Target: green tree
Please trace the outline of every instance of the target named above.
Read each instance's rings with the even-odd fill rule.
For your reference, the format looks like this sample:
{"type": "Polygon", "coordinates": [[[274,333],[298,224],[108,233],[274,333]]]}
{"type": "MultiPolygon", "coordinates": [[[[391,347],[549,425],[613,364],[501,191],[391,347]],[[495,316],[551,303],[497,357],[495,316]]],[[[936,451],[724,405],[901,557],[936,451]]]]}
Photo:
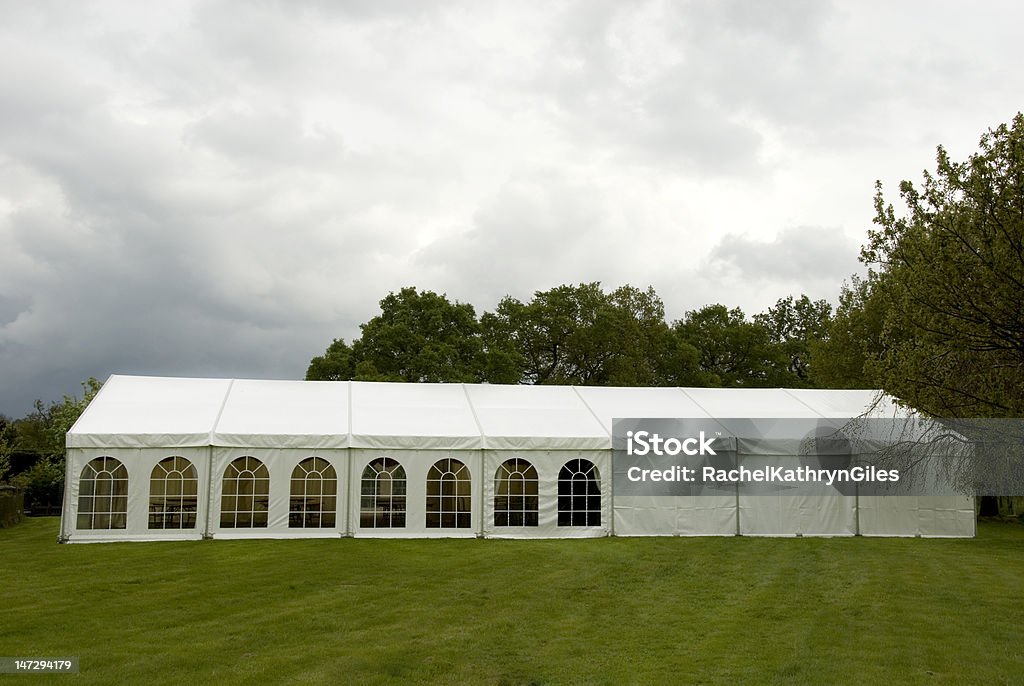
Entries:
{"type": "Polygon", "coordinates": [[[342,339],[335,339],[328,347],[323,355],[312,358],[306,373],[306,380],[326,380],[335,381],[352,379],[354,375],[354,362],[351,347],[342,339]]]}
{"type": "Polygon", "coordinates": [[[599,282],[564,286],[536,292],[527,304],[509,296],[502,299],[494,312],[485,313],[481,319],[488,351],[505,356],[509,369],[518,369],[518,382],[540,384],[609,385],[662,385],[669,373],[685,374],[685,352],[673,340],[664,319],[664,305],[651,287],[644,291],[626,284],[610,292],[603,291],[599,282]]]}
{"type": "Polygon", "coordinates": [[[15,432],[13,423],[9,418],[4,415],[0,414],[0,483],[3,483],[7,478],[9,474],[11,466],[10,459],[13,453],[15,438],[15,432]]]}
{"type": "Polygon", "coordinates": [[[15,452],[31,454],[41,458],[62,462],[65,452],[66,434],[101,388],[102,384],[96,379],[91,377],[82,383],[83,393],[81,398],[71,395],[65,395],[61,401],[45,405],[41,399],[34,402],[34,410],[27,416],[14,422],[14,448],[15,452]]]}
{"type": "Polygon", "coordinates": [[[822,337],[809,341],[809,349],[813,364],[810,369],[810,377],[815,386],[823,388],[851,388],[868,389],[877,388],[881,385],[875,374],[875,366],[882,349],[882,330],[887,308],[877,274],[870,272],[867,278],[854,276],[842,288],[835,314],[822,337]]]}
{"type": "MultiPolygon", "coordinates": [[[[981,136],[978,151],[963,162],[954,162],[940,145],[937,151],[935,174],[926,171],[921,186],[905,180],[898,187],[905,210],[898,214],[885,200],[880,182],[875,185],[876,225],[860,257],[879,271],[867,302],[884,308],[880,351],[867,365],[880,386],[922,414],[951,418],[1018,418],[1024,416],[1024,168],[1024,115],[1018,113],[1009,126],[1003,124],[981,136]]],[[[964,459],[944,467],[963,482],[988,480],[994,475],[977,472],[976,460],[964,459]]],[[[981,497],[981,515],[998,514],[997,498],[981,497]]]]}
{"type": "Polygon", "coordinates": [[[64,477],[66,434],[101,388],[101,383],[93,377],[82,383],[83,397],[65,395],[62,401],[46,405],[40,400],[35,401],[33,413],[12,423],[14,440],[10,444],[10,454],[17,453],[33,457],[34,461],[27,470],[13,476],[12,483],[25,489],[25,503],[27,508],[33,510],[51,510],[59,507],[64,477]]]}
{"type": "Polygon", "coordinates": [[[873,368],[883,388],[918,410],[931,415],[951,417],[1024,417],[1024,174],[1024,115],[1018,113],[1010,126],[1002,125],[980,137],[980,150],[964,162],[954,162],[940,145],[934,174],[926,171],[921,187],[904,180],[898,188],[907,212],[899,215],[884,199],[881,183],[875,185],[876,230],[871,231],[861,258],[880,272],[875,289],[884,298],[885,312],[882,330],[882,348],[873,368]]]}
{"type": "Polygon", "coordinates": [[[767,387],[783,385],[786,381],[785,372],[787,365],[784,350],[772,341],[771,333],[765,325],[747,320],[740,308],[729,309],[725,305],[713,304],[685,314],[683,319],[674,323],[673,329],[682,341],[694,347],[698,352],[698,366],[705,385],[731,387],[767,387]]]}
{"type": "Polygon", "coordinates": [[[381,313],[361,326],[362,335],[349,346],[339,339],[330,345],[323,356],[314,357],[307,371],[307,379],[350,379],[380,381],[430,382],[477,382],[485,380],[487,364],[479,323],[472,305],[449,301],[445,295],[406,287],[395,293],[390,293],[380,301],[381,313]]]}
{"type": "Polygon", "coordinates": [[[805,295],[801,295],[797,300],[790,296],[781,299],[765,312],[754,316],[753,321],[767,329],[770,341],[778,348],[787,361],[786,370],[791,377],[785,380],[785,386],[812,386],[811,373],[812,343],[825,338],[831,321],[832,311],[831,305],[825,300],[812,301],[805,295]]]}

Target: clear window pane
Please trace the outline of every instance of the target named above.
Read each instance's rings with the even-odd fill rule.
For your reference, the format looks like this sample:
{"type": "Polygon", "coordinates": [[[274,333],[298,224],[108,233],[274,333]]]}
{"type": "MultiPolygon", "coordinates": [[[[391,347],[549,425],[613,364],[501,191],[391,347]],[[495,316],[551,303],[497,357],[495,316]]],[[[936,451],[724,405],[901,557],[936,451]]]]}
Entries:
{"type": "Polygon", "coordinates": [[[574,459],[566,463],[560,470],[558,484],[558,526],[601,526],[601,500],[599,474],[595,464],[584,459],[574,459]]]}
{"type": "Polygon", "coordinates": [[[360,528],[404,528],[406,524],[406,473],[401,464],[389,457],[375,459],[364,469],[361,480],[360,519],[360,528]]]}
{"type": "Polygon", "coordinates": [[[83,468],[80,478],[77,524],[79,529],[125,529],[127,521],[128,471],[120,461],[112,457],[103,456],[92,460],[83,468]]]}
{"type": "Polygon", "coordinates": [[[269,473],[265,465],[255,457],[245,456],[233,460],[225,470],[223,478],[220,527],[225,528],[266,528],[268,520],[267,515],[269,503],[269,473]]]}

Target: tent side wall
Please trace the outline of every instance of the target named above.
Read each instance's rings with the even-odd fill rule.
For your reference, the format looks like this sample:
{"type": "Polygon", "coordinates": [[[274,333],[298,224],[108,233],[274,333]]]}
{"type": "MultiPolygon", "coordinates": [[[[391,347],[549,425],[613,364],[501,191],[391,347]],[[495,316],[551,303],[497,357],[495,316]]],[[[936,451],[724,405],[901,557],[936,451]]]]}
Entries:
{"type": "MultiPolygon", "coordinates": [[[[611,456],[608,450],[484,450],[484,499],[485,503],[484,536],[496,538],[580,538],[608,536],[611,532],[612,501],[611,488],[611,456]],[[518,497],[520,481],[506,478],[507,472],[503,465],[518,469],[533,468],[536,472],[536,525],[529,516],[532,510],[532,501],[518,497]],[[527,508],[526,516],[515,516],[524,502],[527,508]],[[530,521],[531,525],[507,525],[506,521],[515,522],[530,521]],[[573,471],[578,469],[587,470],[587,465],[593,465],[594,471],[573,471]]],[[[527,479],[521,481],[526,493],[533,493],[527,479]]]]}
{"type": "Polygon", "coordinates": [[[779,495],[748,496],[741,494],[739,500],[740,534],[749,536],[852,536],[857,534],[857,516],[856,501],[854,497],[839,495],[799,495],[795,496],[779,495]]]}
{"type": "Polygon", "coordinates": [[[860,533],[865,536],[896,537],[974,537],[976,533],[976,516],[973,496],[860,496],[859,501],[860,533]]]}
{"type": "Polygon", "coordinates": [[[614,504],[615,522],[615,536],[729,536],[737,534],[737,506],[735,494],[723,495],[677,496],[616,496],[614,504]]]}
{"type": "Polygon", "coordinates": [[[61,535],[68,542],[171,540],[199,539],[203,537],[207,509],[206,484],[208,480],[209,449],[200,447],[177,448],[68,448],[67,453],[67,482],[61,535]]]}
{"type": "Polygon", "coordinates": [[[351,448],[350,453],[352,478],[348,487],[349,517],[352,535],[359,537],[396,538],[450,537],[464,538],[480,536],[482,511],[481,492],[482,458],[480,450],[419,450],[376,448],[351,448]],[[386,477],[382,477],[381,467],[388,469],[386,477]],[[399,478],[402,482],[401,490],[395,486],[399,478]],[[381,463],[388,459],[396,464],[381,463]],[[428,527],[428,511],[431,515],[428,527]]]}
{"type": "Polygon", "coordinates": [[[190,447],[186,448],[72,448],[67,451],[69,477],[62,516],[62,539],[71,542],[182,540],[202,538],[206,534],[216,538],[251,538],[336,537],[351,534],[363,537],[442,537],[561,538],[610,535],[613,515],[615,536],[701,536],[712,535],[813,536],[860,535],[871,536],[971,537],[975,535],[975,506],[971,497],[877,496],[740,496],[738,500],[731,496],[616,496],[613,503],[610,493],[611,451],[408,451],[357,449],[317,450],[190,447]],[[405,467],[407,481],[406,526],[393,528],[361,525],[361,476],[369,463],[380,457],[392,457],[405,467]],[[440,459],[451,457],[462,461],[469,471],[471,500],[470,525],[465,529],[429,528],[425,525],[427,471],[440,459]],[[558,527],[558,471],[567,460],[580,457],[592,461],[601,476],[601,524],[593,527],[558,527]],[[292,476],[299,463],[315,456],[324,460],[335,470],[335,518],[330,527],[291,525],[292,476]],[[500,465],[511,458],[524,458],[537,469],[538,526],[499,526],[495,518],[495,476],[500,465]],[[225,478],[229,464],[243,457],[256,458],[266,467],[269,479],[265,526],[225,526],[226,511],[240,508],[225,505],[225,478]],[[160,501],[175,494],[156,493],[158,464],[170,458],[184,458],[196,471],[194,523],[181,525],[183,512],[160,516],[166,510],[160,501]],[[96,479],[83,478],[89,464],[102,459],[108,472],[114,459],[126,472],[124,508],[117,501],[118,479],[112,479],[113,490],[96,491],[96,479]]]}
{"type": "Polygon", "coordinates": [[[289,538],[338,537],[346,534],[347,482],[347,449],[308,449],[296,448],[280,449],[237,447],[217,447],[212,450],[212,480],[210,484],[210,537],[226,539],[243,538],[289,538]]]}
{"type": "MultiPolygon", "coordinates": [[[[857,534],[857,518],[856,497],[835,494],[834,488],[823,483],[800,484],[799,492],[791,495],[776,488],[753,487],[741,489],[737,500],[739,511],[739,534],[753,536],[852,536],[857,534]]],[[[752,470],[789,466],[806,460],[794,450],[792,455],[738,454],[739,463],[752,470]]]]}

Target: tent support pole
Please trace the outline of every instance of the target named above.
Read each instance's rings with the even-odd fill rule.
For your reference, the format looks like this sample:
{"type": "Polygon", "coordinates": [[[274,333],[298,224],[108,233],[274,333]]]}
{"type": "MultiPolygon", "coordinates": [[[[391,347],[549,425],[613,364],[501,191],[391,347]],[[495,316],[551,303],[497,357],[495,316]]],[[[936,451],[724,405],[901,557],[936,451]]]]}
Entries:
{"type": "MultiPolygon", "coordinates": [[[[740,509],[740,501],[739,484],[738,481],[735,485],[735,498],[736,520],[736,536],[741,536],[740,509]]],[[[735,460],[734,464],[735,468],[739,469],[739,459],[738,444],[737,446],[737,450],[735,454],[735,460]]]]}
{"type": "Polygon", "coordinates": [[[202,537],[205,540],[214,538],[210,532],[210,521],[212,506],[212,482],[214,477],[213,468],[213,447],[211,444],[208,448],[208,466],[206,484],[205,522],[202,537]]]}
{"type": "MultiPolygon", "coordinates": [[[[65,470],[64,489],[63,493],[60,526],[60,530],[57,543],[65,543],[71,538],[66,532],[67,521],[70,515],[69,506],[70,492],[73,484],[72,479],[72,454],[70,449],[65,448],[65,470]]],[[[18,514],[24,518],[24,511],[18,514]]]]}
{"type": "Polygon", "coordinates": [[[480,497],[480,507],[479,528],[478,537],[483,539],[484,535],[486,518],[486,507],[487,503],[485,489],[486,482],[485,465],[485,451],[481,448],[478,452],[479,457],[480,473],[481,474],[479,491],[480,497]]]}
{"type": "Polygon", "coordinates": [[[859,501],[859,484],[854,481],[855,491],[855,536],[861,536],[860,514],[859,501]]]}
{"type": "Polygon", "coordinates": [[[213,535],[210,528],[212,505],[212,484],[215,477],[213,470],[214,445],[217,441],[217,429],[231,393],[236,379],[231,379],[223,398],[209,435],[209,451],[207,484],[206,521],[203,539],[212,539],[213,535]]]}
{"type": "Polygon", "coordinates": [[[346,468],[347,478],[345,502],[345,536],[349,537],[353,536],[352,523],[352,514],[353,504],[351,495],[353,487],[353,461],[351,453],[351,448],[347,448],[345,451],[347,461],[346,468]]]}
{"type": "Polygon", "coordinates": [[[476,453],[478,459],[477,464],[480,465],[480,486],[478,489],[480,496],[480,515],[479,520],[476,525],[476,539],[483,539],[483,523],[484,519],[487,515],[486,511],[486,495],[483,491],[484,486],[483,461],[483,448],[481,447],[476,453]]]}
{"type": "Polygon", "coordinates": [[[736,535],[741,536],[740,509],[739,485],[738,482],[735,486],[735,498],[736,520],[736,535]]]}
{"type": "Polygon", "coordinates": [[[615,505],[614,468],[614,444],[610,453],[610,464],[608,484],[609,500],[609,536],[615,536],[615,513],[614,509],[615,505]]]}

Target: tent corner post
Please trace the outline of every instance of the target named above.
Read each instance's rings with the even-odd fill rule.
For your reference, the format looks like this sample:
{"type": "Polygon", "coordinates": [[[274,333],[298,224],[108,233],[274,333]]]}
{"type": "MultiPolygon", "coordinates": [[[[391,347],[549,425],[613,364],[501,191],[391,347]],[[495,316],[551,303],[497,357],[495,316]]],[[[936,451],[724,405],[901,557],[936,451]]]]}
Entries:
{"type": "MultiPolygon", "coordinates": [[[[58,543],[64,543],[68,541],[70,537],[66,532],[66,528],[69,512],[69,502],[72,483],[72,468],[71,451],[66,445],[65,450],[65,470],[60,521],[60,528],[57,540],[58,543]]],[[[24,518],[24,507],[22,507],[22,512],[18,513],[24,518]]]]}

